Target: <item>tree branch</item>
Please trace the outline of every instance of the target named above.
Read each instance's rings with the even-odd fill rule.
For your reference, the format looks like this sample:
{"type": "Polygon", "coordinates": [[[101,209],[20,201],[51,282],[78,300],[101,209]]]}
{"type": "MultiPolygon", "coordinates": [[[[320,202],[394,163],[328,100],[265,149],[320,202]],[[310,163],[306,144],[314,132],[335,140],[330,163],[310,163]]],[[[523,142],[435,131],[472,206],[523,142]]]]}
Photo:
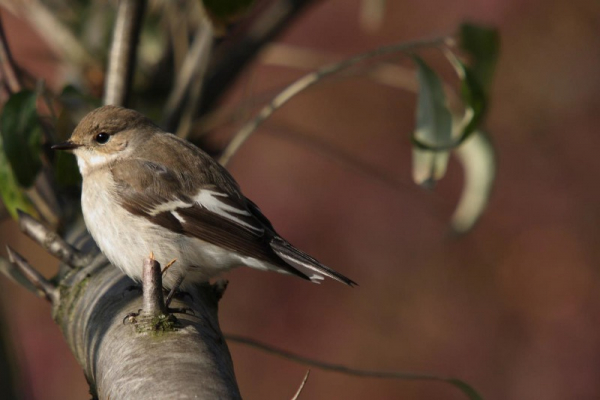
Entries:
{"type": "Polygon", "coordinates": [[[127,106],[131,90],[133,74],[142,19],[145,7],[145,0],[121,0],[118,7],[112,43],[110,51],[103,104],[107,105],[111,104],[114,105],[127,106]]]}
{"type": "Polygon", "coordinates": [[[46,227],[30,215],[20,210],[17,210],[19,221],[19,227],[24,233],[43,247],[46,251],[66,264],[73,267],[83,267],[89,263],[91,257],[87,257],[65,241],[57,234],[46,227]]]}
{"type": "Polygon", "coordinates": [[[384,371],[357,369],[338,364],[324,362],[295,354],[291,352],[277,348],[268,344],[241,335],[229,334],[225,334],[225,338],[230,341],[246,345],[291,361],[328,371],[340,373],[347,375],[359,377],[391,379],[408,380],[416,380],[437,381],[451,384],[462,391],[471,400],[482,400],[481,396],[470,386],[463,381],[452,377],[444,377],[426,374],[421,374],[392,371],[384,371]]]}
{"type": "Polygon", "coordinates": [[[271,100],[267,105],[263,107],[256,117],[242,127],[231,140],[219,159],[220,163],[225,166],[242,145],[259,126],[275,112],[295,96],[305,90],[329,76],[340,72],[363,61],[376,57],[399,52],[405,52],[419,48],[437,46],[443,44],[446,37],[441,37],[432,39],[416,41],[381,47],[377,49],[363,53],[334,64],[328,65],[304,76],[292,83],[271,100]]]}
{"type": "Polygon", "coordinates": [[[257,14],[238,32],[233,42],[225,42],[214,51],[216,62],[211,65],[206,77],[202,95],[203,103],[196,115],[201,116],[216,106],[216,104],[225,91],[235,83],[237,77],[255,57],[261,49],[283,31],[313,0],[273,0],[265,8],[257,10],[257,14]]]}
{"type": "Polygon", "coordinates": [[[18,74],[18,69],[10,51],[1,18],[0,19],[0,63],[4,77],[6,81],[7,87],[10,93],[15,93],[20,91],[22,86],[18,74]]]}
{"type": "Polygon", "coordinates": [[[58,303],[58,294],[57,289],[36,270],[19,254],[9,246],[6,246],[10,262],[19,270],[20,274],[24,277],[37,289],[39,294],[47,300],[54,304],[58,303]]]}
{"type": "Polygon", "coordinates": [[[178,131],[178,136],[185,137],[191,125],[191,121],[198,103],[201,93],[204,76],[210,60],[210,55],[213,39],[213,30],[209,21],[203,18],[203,22],[198,29],[190,49],[183,62],[181,69],[177,75],[176,80],[165,106],[164,121],[163,125],[167,131],[172,132],[178,131]],[[185,118],[181,117],[184,108],[186,96],[190,99],[185,118]]]}
{"type": "MultiPolygon", "coordinates": [[[[37,291],[52,302],[52,314],[74,355],[82,367],[95,399],[196,398],[241,399],[230,354],[218,323],[218,301],[224,290],[224,283],[196,285],[184,299],[174,299],[172,304],[179,308],[190,308],[193,314],[178,314],[176,318],[159,305],[162,297],[160,265],[150,258],[145,263],[150,278],[143,283],[154,282],[150,287],[145,287],[148,296],[143,300],[138,291],[128,289],[134,282],[108,263],[102,254],[97,251],[90,237],[86,234],[76,244],[87,254],[98,254],[84,267],[63,269],[54,279],[56,287],[47,280],[12,249],[8,249],[10,258],[18,272],[16,277],[0,258],[0,271],[21,283],[26,276],[25,286],[32,284],[37,291]],[[134,323],[123,323],[123,317],[136,310],[146,310],[134,323]]],[[[56,236],[50,238],[45,231],[35,235],[36,240],[46,237],[46,249],[63,249],[64,241],[56,236]]],[[[21,224],[30,232],[41,230],[29,221],[21,224]]],[[[61,250],[55,254],[63,254],[61,250]]]]}
{"type": "Polygon", "coordinates": [[[310,374],[310,368],[306,373],[301,383],[301,384],[292,399],[293,400],[297,400],[305,386],[310,374]]]}

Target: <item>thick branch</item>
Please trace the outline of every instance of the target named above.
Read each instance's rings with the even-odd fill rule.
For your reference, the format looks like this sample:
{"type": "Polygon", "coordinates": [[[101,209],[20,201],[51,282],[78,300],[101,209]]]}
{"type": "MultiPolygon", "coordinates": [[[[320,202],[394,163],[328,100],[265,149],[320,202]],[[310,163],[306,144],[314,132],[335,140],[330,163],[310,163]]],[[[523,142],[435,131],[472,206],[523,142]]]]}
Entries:
{"type": "MultiPolygon", "coordinates": [[[[189,308],[190,313],[165,316],[163,305],[147,307],[138,290],[130,290],[134,282],[108,263],[100,253],[82,268],[63,268],[52,284],[42,276],[17,253],[8,249],[14,269],[0,259],[0,271],[52,301],[52,313],[74,355],[81,365],[96,399],[202,398],[237,399],[241,398],[234,374],[232,360],[218,323],[218,301],[224,290],[223,284],[195,286],[182,300],[174,299],[172,306],[182,309],[189,308]],[[128,314],[143,309],[147,312],[153,307],[154,311],[142,313],[139,319],[124,319],[128,314]]],[[[162,301],[160,265],[149,258],[146,262],[148,280],[153,282],[154,290],[147,290],[149,297],[146,302],[162,301]]],[[[46,249],[65,248],[62,239],[44,234],[36,239],[44,238],[46,249]]],[[[94,250],[93,241],[85,234],[76,245],[89,255],[94,250]]],[[[32,227],[31,220],[25,226],[32,227]]],[[[140,260],[141,269],[145,260],[140,260]]]]}
{"type": "Polygon", "coordinates": [[[129,313],[144,308],[138,291],[127,289],[134,283],[117,269],[107,264],[103,257],[99,256],[87,268],[72,271],[61,280],[61,302],[53,307],[53,317],[60,326],[71,349],[84,370],[85,376],[99,399],[192,398],[211,398],[234,399],[240,398],[229,352],[219,327],[217,315],[217,300],[211,285],[195,287],[190,293],[191,298],[186,298],[184,303],[175,299],[174,304],[180,307],[190,307],[195,315],[178,315],[176,320],[158,317],[149,321],[152,325],[148,328],[139,324],[123,323],[123,318],[129,313]]]}

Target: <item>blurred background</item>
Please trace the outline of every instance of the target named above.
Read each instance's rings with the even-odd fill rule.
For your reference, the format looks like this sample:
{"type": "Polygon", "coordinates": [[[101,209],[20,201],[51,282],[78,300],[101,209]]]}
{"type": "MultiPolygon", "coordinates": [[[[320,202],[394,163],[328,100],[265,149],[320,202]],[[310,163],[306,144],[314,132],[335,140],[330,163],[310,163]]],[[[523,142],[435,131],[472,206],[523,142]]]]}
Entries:
{"type": "MultiPolygon", "coordinates": [[[[465,20],[498,27],[502,39],[486,127],[496,148],[498,162],[497,178],[489,207],[477,226],[465,236],[451,236],[448,223],[464,182],[461,168],[453,159],[447,175],[432,192],[414,185],[410,176],[410,136],[414,127],[415,95],[359,76],[325,81],[292,100],[253,135],[228,166],[247,196],[259,205],[283,237],[360,284],[354,290],[329,280],[318,286],[280,275],[241,268],[229,274],[230,285],[219,307],[223,332],[242,334],[309,357],[359,368],[415,372],[457,377],[474,386],[487,399],[600,399],[600,276],[600,186],[596,185],[600,177],[600,2],[593,0],[386,1],[382,18],[364,21],[364,8],[370,0],[326,0],[309,7],[277,41],[279,47],[310,51],[325,63],[388,44],[451,33],[465,20]]],[[[8,356],[16,366],[17,391],[23,399],[80,399],[89,397],[84,376],[51,318],[49,304],[0,277],[0,332],[9,336],[8,356]]],[[[364,379],[313,369],[300,399],[465,399],[456,388],[440,383],[364,379]]],[[[308,368],[238,344],[229,343],[241,392],[246,399],[291,399],[308,368]]],[[[4,9],[0,10],[15,59],[36,76],[46,77],[51,87],[62,87],[55,54],[25,22],[4,9]]],[[[234,104],[252,93],[274,93],[309,70],[279,61],[268,48],[239,80],[225,103],[234,104]]],[[[58,263],[20,233],[12,220],[0,224],[0,243],[12,245],[47,276],[54,275],[58,263]]],[[[220,128],[218,138],[235,131],[236,125],[220,128]]]]}

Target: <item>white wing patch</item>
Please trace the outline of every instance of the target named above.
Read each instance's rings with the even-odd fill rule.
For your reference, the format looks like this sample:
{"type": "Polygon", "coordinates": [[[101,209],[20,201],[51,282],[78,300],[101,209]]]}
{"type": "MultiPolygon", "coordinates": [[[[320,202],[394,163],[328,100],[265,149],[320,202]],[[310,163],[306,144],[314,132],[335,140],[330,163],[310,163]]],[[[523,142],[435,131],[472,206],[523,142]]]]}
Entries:
{"type": "Polygon", "coordinates": [[[171,211],[171,213],[181,224],[185,223],[185,219],[177,212],[175,211],[171,211]]]}
{"type": "MultiPolygon", "coordinates": [[[[189,203],[179,200],[175,200],[160,204],[155,207],[149,211],[150,216],[155,216],[163,212],[171,211],[175,215],[175,210],[182,208],[188,208],[193,206],[193,204],[189,203]]],[[[181,218],[180,216],[174,215],[177,219],[181,218]]]]}
{"type": "Polygon", "coordinates": [[[240,209],[224,203],[218,197],[228,197],[228,195],[226,194],[204,189],[200,191],[193,199],[200,205],[210,211],[234,222],[255,231],[262,231],[262,229],[248,223],[235,215],[248,216],[252,215],[246,210],[240,209]]]}
{"type": "Polygon", "coordinates": [[[222,202],[218,197],[228,197],[227,194],[221,193],[214,191],[205,189],[200,191],[193,199],[193,203],[176,200],[169,201],[158,205],[148,212],[152,217],[164,212],[169,212],[182,223],[186,222],[184,218],[176,211],[179,209],[190,208],[196,204],[225,219],[235,222],[235,223],[258,232],[263,232],[262,228],[252,225],[238,216],[244,216],[251,217],[252,214],[246,210],[229,205],[222,202]]]}

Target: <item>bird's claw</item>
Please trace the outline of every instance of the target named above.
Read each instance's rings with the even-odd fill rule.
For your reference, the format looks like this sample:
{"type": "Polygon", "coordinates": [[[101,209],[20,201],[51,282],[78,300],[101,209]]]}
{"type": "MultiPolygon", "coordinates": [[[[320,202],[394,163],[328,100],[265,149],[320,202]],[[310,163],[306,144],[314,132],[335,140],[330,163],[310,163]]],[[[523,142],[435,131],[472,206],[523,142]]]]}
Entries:
{"type": "Polygon", "coordinates": [[[127,320],[130,323],[135,323],[136,321],[136,319],[140,314],[142,310],[143,309],[140,309],[136,312],[131,312],[126,315],[123,319],[122,323],[123,323],[124,326],[127,320]]]}

